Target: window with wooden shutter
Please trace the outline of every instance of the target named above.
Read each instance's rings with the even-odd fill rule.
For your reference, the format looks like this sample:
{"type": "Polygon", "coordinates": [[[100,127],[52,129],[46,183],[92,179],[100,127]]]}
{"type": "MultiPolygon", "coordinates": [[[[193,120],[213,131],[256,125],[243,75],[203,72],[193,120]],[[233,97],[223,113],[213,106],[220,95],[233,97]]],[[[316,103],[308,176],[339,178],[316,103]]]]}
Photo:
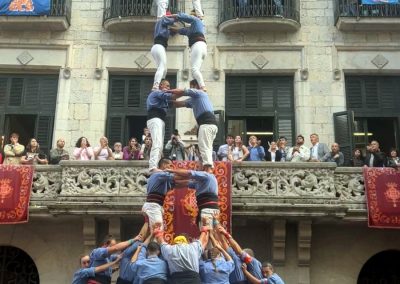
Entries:
{"type": "Polygon", "coordinates": [[[7,78],[1,78],[0,76],[0,109],[5,109],[6,105],[7,95],[8,82],[7,78]]]}
{"type": "Polygon", "coordinates": [[[352,111],[347,111],[343,112],[334,113],[334,124],[335,142],[339,144],[340,150],[343,154],[345,159],[345,165],[349,165],[351,157],[352,157],[353,145],[354,121],[354,115],[352,111]]]}
{"type": "Polygon", "coordinates": [[[53,128],[54,122],[53,123],[54,116],[39,115],[37,118],[35,136],[37,140],[40,144],[40,148],[47,156],[49,152],[49,151],[51,147],[51,140],[53,132],[53,128]]]}
{"type": "Polygon", "coordinates": [[[22,78],[12,78],[11,81],[11,87],[9,97],[9,106],[21,106],[22,104],[23,91],[23,87],[24,79],[22,78]]]}
{"type": "Polygon", "coordinates": [[[113,145],[116,142],[122,142],[122,144],[124,144],[126,139],[123,136],[124,130],[125,128],[124,123],[125,118],[122,116],[113,116],[108,118],[107,125],[107,132],[109,143],[109,145],[113,145]]]}

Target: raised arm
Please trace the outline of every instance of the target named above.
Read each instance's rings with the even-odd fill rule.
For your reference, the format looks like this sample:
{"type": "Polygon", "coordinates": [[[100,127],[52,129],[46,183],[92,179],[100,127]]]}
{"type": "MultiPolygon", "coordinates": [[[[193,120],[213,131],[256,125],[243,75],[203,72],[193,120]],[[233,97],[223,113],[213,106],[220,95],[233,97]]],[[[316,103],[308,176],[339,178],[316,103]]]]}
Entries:
{"type": "Polygon", "coordinates": [[[226,261],[232,261],[232,258],[227,252],[221,245],[218,241],[217,243],[217,241],[212,234],[210,234],[210,238],[213,246],[217,248],[223,255],[226,261]]]}
{"type": "Polygon", "coordinates": [[[95,267],[95,273],[103,272],[104,271],[118,263],[122,258],[122,254],[121,254],[113,261],[108,263],[95,267]]]}
{"type": "Polygon", "coordinates": [[[186,107],[186,102],[184,101],[172,101],[175,108],[179,108],[186,107]]]}
{"type": "Polygon", "coordinates": [[[257,278],[250,273],[247,269],[247,267],[245,263],[243,263],[242,266],[242,270],[244,274],[248,280],[251,284],[261,284],[263,283],[262,280],[257,279],[257,278]]]}
{"type": "Polygon", "coordinates": [[[217,228],[218,232],[225,236],[225,237],[230,244],[232,248],[235,252],[236,254],[241,255],[242,255],[243,251],[239,244],[235,241],[231,235],[220,225],[217,225],[217,228]]]}

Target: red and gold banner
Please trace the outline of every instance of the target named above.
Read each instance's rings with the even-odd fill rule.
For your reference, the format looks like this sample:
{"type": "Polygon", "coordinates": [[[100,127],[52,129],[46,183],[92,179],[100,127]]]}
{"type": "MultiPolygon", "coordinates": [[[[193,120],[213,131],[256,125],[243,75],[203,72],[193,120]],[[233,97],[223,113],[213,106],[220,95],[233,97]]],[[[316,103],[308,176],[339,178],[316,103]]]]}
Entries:
{"type": "Polygon", "coordinates": [[[28,221],[29,211],[29,205],[33,174],[33,167],[29,166],[0,165],[0,224],[7,224],[24,223],[28,221]]]}
{"type": "MultiPolygon", "coordinates": [[[[200,235],[197,222],[198,209],[195,194],[195,190],[189,189],[181,189],[177,190],[171,190],[167,195],[164,202],[164,221],[166,225],[165,232],[165,237],[166,241],[171,242],[176,234],[185,233],[191,237],[196,238],[200,235]]],[[[231,229],[231,191],[232,169],[230,162],[214,162],[214,174],[218,182],[218,190],[220,214],[220,223],[230,231],[231,229]]],[[[197,162],[189,161],[175,161],[174,164],[175,168],[193,170],[195,170],[198,164],[197,162]]]]}
{"type": "Polygon", "coordinates": [[[364,180],[367,200],[368,214],[368,223],[369,227],[384,228],[400,228],[400,172],[391,168],[364,168],[364,180]]]}

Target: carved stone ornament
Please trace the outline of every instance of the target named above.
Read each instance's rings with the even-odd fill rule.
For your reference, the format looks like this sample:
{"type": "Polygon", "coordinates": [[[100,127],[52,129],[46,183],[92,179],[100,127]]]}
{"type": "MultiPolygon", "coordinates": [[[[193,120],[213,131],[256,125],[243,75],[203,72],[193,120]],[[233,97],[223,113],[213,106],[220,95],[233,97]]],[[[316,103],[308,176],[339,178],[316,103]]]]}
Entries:
{"type": "Polygon", "coordinates": [[[252,62],[257,68],[261,70],[262,69],[270,62],[262,55],[259,55],[255,57],[252,61],[252,62]]]}
{"type": "Polygon", "coordinates": [[[378,68],[381,69],[390,62],[389,61],[389,60],[384,57],[383,55],[379,54],[376,57],[370,61],[378,68]]]}
{"type": "Polygon", "coordinates": [[[143,55],[142,55],[136,59],[135,62],[138,66],[139,68],[143,69],[149,64],[150,64],[151,61],[150,60],[147,56],[143,55]]]}
{"type": "Polygon", "coordinates": [[[196,124],[191,130],[184,132],[184,135],[197,135],[198,130],[198,126],[196,124]]]}
{"type": "Polygon", "coordinates": [[[21,53],[17,58],[17,59],[22,65],[26,65],[34,59],[32,55],[27,51],[25,51],[21,53]]]}

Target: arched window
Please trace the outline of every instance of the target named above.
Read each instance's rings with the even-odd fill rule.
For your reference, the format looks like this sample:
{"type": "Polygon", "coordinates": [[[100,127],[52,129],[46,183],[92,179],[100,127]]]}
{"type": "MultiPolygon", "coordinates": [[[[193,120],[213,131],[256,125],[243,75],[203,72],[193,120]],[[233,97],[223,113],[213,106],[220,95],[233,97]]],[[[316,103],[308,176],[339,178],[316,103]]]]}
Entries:
{"type": "Polygon", "coordinates": [[[386,284],[399,283],[400,281],[400,250],[387,250],[378,253],[371,257],[363,266],[358,277],[357,284],[388,283],[386,284]]]}
{"type": "Polygon", "coordinates": [[[38,271],[35,264],[30,256],[22,250],[18,248],[10,246],[0,246],[0,283],[13,283],[36,284],[40,284],[38,271]]]}

